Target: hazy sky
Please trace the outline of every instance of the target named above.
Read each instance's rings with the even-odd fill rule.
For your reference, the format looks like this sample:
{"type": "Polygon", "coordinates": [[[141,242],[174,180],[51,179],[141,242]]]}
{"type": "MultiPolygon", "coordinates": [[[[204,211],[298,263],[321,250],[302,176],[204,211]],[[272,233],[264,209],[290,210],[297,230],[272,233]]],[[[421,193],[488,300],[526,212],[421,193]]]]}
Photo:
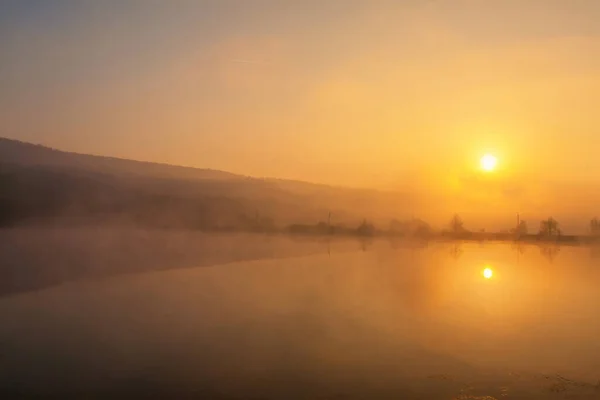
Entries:
{"type": "Polygon", "coordinates": [[[271,1],[235,0],[105,0],[101,1],[1,0],[0,5],[0,135],[73,151],[220,169],[257,176],[271,176],[356,186],[395,187],[422,176],[449,185],[478,185],[470,174],[480,156],[489,151],[500,157],[502,191],[519,192],[524,181],[600,182],[600,157],[595,155],[600,146],[600,0],[411,0],[383,1],[325,0],[271,1]]]}

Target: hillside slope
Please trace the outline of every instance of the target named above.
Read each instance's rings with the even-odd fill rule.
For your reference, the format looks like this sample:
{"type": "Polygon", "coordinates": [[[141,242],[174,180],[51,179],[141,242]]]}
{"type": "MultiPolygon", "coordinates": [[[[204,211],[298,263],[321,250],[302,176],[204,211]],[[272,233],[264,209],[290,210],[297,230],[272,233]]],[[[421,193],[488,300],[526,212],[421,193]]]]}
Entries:
{"type": "Polygon", "coordinates": [[[345,188],[276,179],[251,178],[215,170],[191,168],[64,152],[37,145],[0,138],[0,197],[5,221],[22,221],[26,216],[28,220],[51,217],[55,220],[93,215],[98,219],[106,220],[115,219],[136,221],[153,219],[165,224],[170,217],[178,226],[187,224],[194,228],[205,223],[211,226],[235,226],[244,221],[262,219],[270,220],[279,225],[297,222],[312,223],[328,218],[330,212],[335,223],[355,224],[363,218],[386,223],[409,208],[407,197],[397,193],[345,188]]]}

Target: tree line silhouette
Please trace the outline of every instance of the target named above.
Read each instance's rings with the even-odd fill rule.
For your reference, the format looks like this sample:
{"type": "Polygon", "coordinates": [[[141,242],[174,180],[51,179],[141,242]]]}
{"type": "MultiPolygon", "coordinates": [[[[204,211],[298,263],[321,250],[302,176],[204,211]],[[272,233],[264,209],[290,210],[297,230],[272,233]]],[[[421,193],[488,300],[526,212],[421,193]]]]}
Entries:
{"type": "MultiPolygon", "coordinates": [[[[570,242],[581,241],[584,237],[564,234],[558,221],[552,216],[540,221],[537,233],[530,233],[527,221],[519,219],[515,227],[506,232],[488,232],[484,229],[478,232],[471,231],[466,228],[463,219],[456,213],[450,220],[447,228],[437,232],[430,226],[422,220],[414,219],[406,221],[392,220],[388,229],[384,230],[379,229],[365,219],[357,228],[348,228],[343,225],[332,225],[323,221],[313,225],[294,224],[288,228],[291,233],[332,235],[341,234],[355,234],[361,236],[388,235],[421,238],[432,238],[440,236],[444,238],[466,240],[470,239],[525,240],[570,242]]],[[[595,240],[600,239],[600,219],[594,217],[590,222],[589,234],[585,239],[595,240]]]]}
{"type": "MultiPolygon", "coordinates": [[[[580,239],[576,236],[572,235],[565,235],[562,230],[558,221],[553,216],[540,221],[538,233],[533,234],[529,233],[527,221],[523,220],[519,220],[516,226],[507,232],[491,233],[486,234],[486,231],[475,233],[465,229],[463,219],[456,213],[451,219],[448,225],[450,230],[442,232],[448,235],[457,237],[466,236],[489,236],[494,237],[503,236],[504,238],[523,239],[553,240],[562,241],[572,241],[580,239]]],[[[589,237],[595,239],[600,238],[600,221],[596,216],[589,222],[589,237]]]]}

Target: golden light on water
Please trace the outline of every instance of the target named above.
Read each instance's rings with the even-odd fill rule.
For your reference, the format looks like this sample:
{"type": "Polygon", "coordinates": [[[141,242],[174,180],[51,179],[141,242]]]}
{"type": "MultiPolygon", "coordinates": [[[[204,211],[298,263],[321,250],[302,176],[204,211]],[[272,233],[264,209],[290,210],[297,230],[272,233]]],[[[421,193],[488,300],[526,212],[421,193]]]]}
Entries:
{"type": "Polygon", "coordinates": [[[498,161],[496,157],[490,154],[487,154],[482,157],[480,161],[481,167],[484,171],[489,172],[493,171],[496,168],[498,161]]]}
{"type": "Polygon", "coordinates": [[[488,267],[484,269],[483,274],[484,278],[489,279],[491,279],[493,276],[493,272],[491,268],[488,267]]]}

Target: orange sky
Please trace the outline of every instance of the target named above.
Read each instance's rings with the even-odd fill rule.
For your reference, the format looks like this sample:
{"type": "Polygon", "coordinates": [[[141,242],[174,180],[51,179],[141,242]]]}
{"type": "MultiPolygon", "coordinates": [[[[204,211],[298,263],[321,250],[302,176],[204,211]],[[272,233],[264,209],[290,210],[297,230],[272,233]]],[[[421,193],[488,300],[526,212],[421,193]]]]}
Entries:
{"type": "Polygon", "coordinates": [[[1,135],[73,151],[219,169],[256,176],[269,176],[343,185],[388,188],[424,187],[433,192],[478,196],[513,196],[537,185],[552,185],[538,190],[555,190],[564,184],[600,183],[600,158],[593,155],[600,142],[597,106],[600,100],[600,3],[594,0],[518,0],[292,1],[268,2],[239,0],[162,2],[161,1],[95,2],[49,1],[38,4],[12,1],[0,4],[0,84],[1,135]],[[492,178],[480,179],[476,170],[479,157],[488,152],[498,155],[501,170],[492,178]]]}

